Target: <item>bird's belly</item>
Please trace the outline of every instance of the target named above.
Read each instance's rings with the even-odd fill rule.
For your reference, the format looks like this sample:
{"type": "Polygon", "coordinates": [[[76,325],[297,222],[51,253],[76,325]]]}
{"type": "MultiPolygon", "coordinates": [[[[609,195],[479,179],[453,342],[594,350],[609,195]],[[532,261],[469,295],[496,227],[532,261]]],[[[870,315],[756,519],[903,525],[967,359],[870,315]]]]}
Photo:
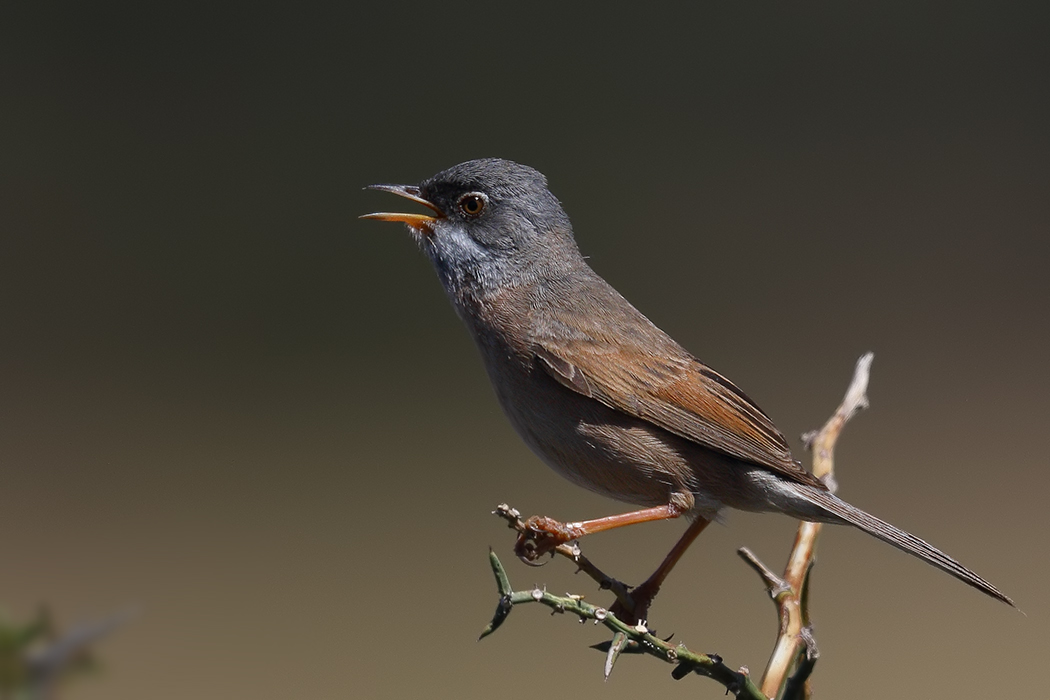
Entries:
{"type": "Polygon", "coordinates": [[[579,486],[626,503],[647,507],[673,503],[684,510],[712,516],[723,504],[714,494],[697,482],[693,462],[695,446],[650,424],[609,408],[595,400],[568,390],[544,374],[525,378],[529,383],[528,391],[516,392],[518,382],[505,379],[495,385],[501,404],[514,428],[533,452],[558,473],[579,486]]]}
{"type": "Polygon", "coordinates": [[[644,429],[631,428],[581,420],[567,426],[565,432],[552,430],[534,431],[529,424],[517,424],[518,431],[529,446],[545,463],[572,482],[587,489],[624,502],[642,506],[655,506],[669,503],[676,494],[692,492],[674,465],[676,458],[661,445],[652,441],[644,429]]]}

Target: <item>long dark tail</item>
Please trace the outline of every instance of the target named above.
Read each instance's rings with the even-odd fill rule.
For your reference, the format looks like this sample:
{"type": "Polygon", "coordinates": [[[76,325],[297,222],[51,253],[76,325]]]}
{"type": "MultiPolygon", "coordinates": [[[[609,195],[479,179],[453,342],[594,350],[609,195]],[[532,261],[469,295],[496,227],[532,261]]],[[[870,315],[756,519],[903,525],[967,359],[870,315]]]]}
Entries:
{"type": "Polygon", "coordinates": [[[993,585],[946,554],[919,538],[863,511],[827,492],[811,487],[799,484],[792,484],[793,489],[799,496],[873,536],[923,560],[988,595],[1016,608],[1014,602],[993,585]]]}

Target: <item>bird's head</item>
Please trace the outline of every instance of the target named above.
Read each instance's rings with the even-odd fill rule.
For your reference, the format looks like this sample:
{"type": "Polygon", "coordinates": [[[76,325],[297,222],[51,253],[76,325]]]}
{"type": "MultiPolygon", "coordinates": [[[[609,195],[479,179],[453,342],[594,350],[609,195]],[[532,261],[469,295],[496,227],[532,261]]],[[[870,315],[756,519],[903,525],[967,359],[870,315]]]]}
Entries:
{"type": "Polygon", "coordinates": [[[449,291],[483,296],[508,286],[529,282],[580,260],[568,218],[558,201],[547,187],[546,178],[535,169],[503,159],[480,159],[462,163],[439,173],[416,185],[373,185],[368,188],[393,193],[422,205],[431,211],[427,214],[383,212],[368,214],[361,218],[404,223],[433,263],[449,291]]]}

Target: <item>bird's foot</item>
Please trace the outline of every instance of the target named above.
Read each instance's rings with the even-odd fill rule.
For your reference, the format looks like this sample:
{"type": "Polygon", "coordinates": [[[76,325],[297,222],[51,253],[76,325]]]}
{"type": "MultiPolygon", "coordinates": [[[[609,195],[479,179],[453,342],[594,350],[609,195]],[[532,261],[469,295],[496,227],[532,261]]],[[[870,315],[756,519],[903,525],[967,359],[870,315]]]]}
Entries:
{"type": "Polygon", "coordinates": [[[648,581],[629,591],[629,596],[632,604],[629,606],[619,599],[611,606],[610,611],[620,620],[631,625],[636,625],[647,620],[649,608],[659,590],[659,585],[654,586],[648,581]]]}
{"type": "Polygon", "coordinates": [[[560,545],[575,539],[582,535],[574,523],[564,523],[545,516],[533,516],[524,521],[524,529],[520,531],[514,547],[514,552],[524,563],[534,566],[540,566],[547,562],[539,560],[543,555],[549,553],[553,556],[553,550],[560,545]]]}

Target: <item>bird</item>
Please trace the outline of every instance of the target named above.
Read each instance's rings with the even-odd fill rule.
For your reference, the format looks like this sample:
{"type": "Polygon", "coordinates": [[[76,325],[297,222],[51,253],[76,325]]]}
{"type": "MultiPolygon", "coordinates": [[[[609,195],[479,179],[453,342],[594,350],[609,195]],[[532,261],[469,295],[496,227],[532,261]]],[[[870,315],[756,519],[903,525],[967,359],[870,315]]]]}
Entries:
{"type": "Polygon", "coordinates": [[[577,245],[570,220],[542,173],[528,166],[496,157],[458,163],[415,185],[376,184],[365,188],[390,193],[422,205],[428,213],[375,212],[360,218],[403,223],[434,267],[451,303],[473,337],[500,404],[517,433],[540,459],[574,484],[636,507],[630,512],[579,522],[562,522],[543,516],[529,517],[514,549],[523,560],[533,563],[556,546],[594,533],[643,522],[686,517],[690,526],[653,575],[633,591],[636,619],[644,615],[667,575],[702,530],[726,508],[755,512],[776,512],[807,521],[851,525],[938,568],[991,597],[1014,607],[1013,601],[992,584],[927,542],[842,500],[794,458],[784,436],[764,412],[729,379],[704,364],[641,313],[590,267],[577,245]]]}

